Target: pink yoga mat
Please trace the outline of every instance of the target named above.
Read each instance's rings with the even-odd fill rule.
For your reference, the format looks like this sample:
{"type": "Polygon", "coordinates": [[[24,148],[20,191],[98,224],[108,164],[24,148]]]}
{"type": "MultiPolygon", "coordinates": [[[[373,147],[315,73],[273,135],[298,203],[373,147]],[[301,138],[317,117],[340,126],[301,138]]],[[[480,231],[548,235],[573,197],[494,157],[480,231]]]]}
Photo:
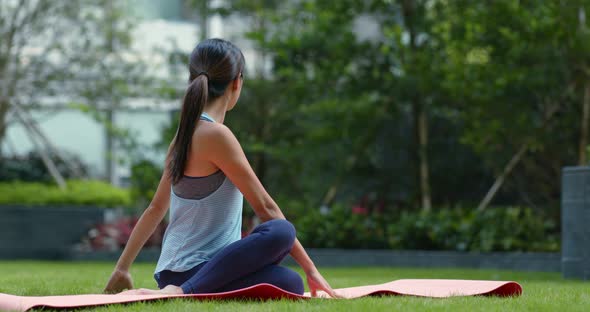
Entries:
{"type": "MultiPolygon", "coordinates": [[[[232,299],[247,298],[270,299],[311,299],[310,293],[300,295],[288,292],[269,284],[259,284],[247,288],[221,293],[182,295],[127,295],[123,294],[107,295],[99,294],[29,297],[0,294],[0,310],[17,311],[26,311],[30,309],[43,307],[52,308],[62,308],[66,309],[115,304],[176,298],[180,297],[198,300],[207,299],[232,299]]],[[[405,295],[425,297],[442,298],[457,296],[472,296],[476,295],[491,296],[519,296],[522,292],[522,288],[517,282],[499,281],[455,280],[429,279],[404,279],[382,284],[335,289],[337,293],[347,299],[378,295],[405,295]]],[[[318,298],[329,298],[325,293],[319,291],[318,298]]]]}

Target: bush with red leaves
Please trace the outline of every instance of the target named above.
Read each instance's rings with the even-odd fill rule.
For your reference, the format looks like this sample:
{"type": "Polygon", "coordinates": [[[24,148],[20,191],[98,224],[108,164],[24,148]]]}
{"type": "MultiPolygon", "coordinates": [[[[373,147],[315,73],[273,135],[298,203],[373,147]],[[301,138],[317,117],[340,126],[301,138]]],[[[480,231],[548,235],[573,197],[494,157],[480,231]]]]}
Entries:
{"type": "MultiPolygon", "coordinates": [[[[88,232],[88,236],[87,241],[89,242],[91,250],[105,250],[114,251],[124,248],[129,238],[134,227],[138,221],[138,217],[124,217],[126,218],[121,218],[111,223],[102,223],[98,224],[88,232]]],[[[144,246],[147,247],[160,247],[162,243],[164,233],[167,226],[166,222],[162,221],[157,227],[144,246]]]]}

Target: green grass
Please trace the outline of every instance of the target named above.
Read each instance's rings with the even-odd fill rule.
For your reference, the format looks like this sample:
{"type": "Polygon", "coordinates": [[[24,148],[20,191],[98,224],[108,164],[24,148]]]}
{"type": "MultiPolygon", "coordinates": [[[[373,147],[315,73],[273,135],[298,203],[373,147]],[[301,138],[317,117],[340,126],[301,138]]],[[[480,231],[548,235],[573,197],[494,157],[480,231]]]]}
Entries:
{"type": "MultiPolygon", "coordinates": [[[[515,280],[523,286],[524,293],[521,297],[509,298],[485,297],[471,297],[440,299],[392,296],[365,298],[350,300],[336,300],[318,299],[306,301],[294,301],[282,300],[262,302],[254,301],[209,301],[177,300],[119,305],[83,310],[88,311],[239,311],[417,311],[425,310],[454,311],[590,311],[590,283],[578,281],[565,281],[556,273],[538,273],[489,270],[453,269],[423,269],[368,267],[364,268],[320,268],[321,272],[334,288],[387,282],[393,280],[405,278],[437,278],[503,280],[515,280]]],[[[0,261],[0,292],[18,295],[50,295],[100,293],[115,263],[47,262],[21,261],[0,261]]],[[[136,287],[157,288],[152,276],[154,264],[137,264],[131,269],[136,287]]]]}

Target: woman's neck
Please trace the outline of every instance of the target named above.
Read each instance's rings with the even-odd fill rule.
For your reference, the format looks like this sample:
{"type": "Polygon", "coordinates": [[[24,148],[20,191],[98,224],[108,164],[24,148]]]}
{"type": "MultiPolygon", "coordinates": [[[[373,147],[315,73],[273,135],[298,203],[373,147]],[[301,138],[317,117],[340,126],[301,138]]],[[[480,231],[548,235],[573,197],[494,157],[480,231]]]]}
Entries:
{"type": "Polygon", "coordinates": [[[218,99],[203,109],[203,112],[206,113],[218,123],[223,123],[227,109],[227,101],[224,101],[223,97],[218,99]]]}

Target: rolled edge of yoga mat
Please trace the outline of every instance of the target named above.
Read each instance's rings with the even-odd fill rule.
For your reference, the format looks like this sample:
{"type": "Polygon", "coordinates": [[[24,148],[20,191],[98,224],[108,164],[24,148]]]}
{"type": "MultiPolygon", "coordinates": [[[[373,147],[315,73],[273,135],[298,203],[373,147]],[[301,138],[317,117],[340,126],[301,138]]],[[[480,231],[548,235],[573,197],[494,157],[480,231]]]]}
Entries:
{"type": "MultiPolygon", "coordinates": [[[[196,300],[211,299],[223,300],[228,299],[253,298],[266,300],[271,299],[311,299],[310,294],[306,292],[303,296],[283,290],[271,284],[259,284],[253,286],[228,292],[204,294],[176,295],[127,295],[123,294],[107,295],[99,294],[31,297],[0,294],[0,310],[26,311],[32,308],[39,308],[43,307],[57,309],[66,309],[88,307],[112,304],[117,304],[175,298],[191,298],[196,300]]],[[[490,296],[518,296],[522,294],[522,288],[518,283],[510,281],[445,280],[439,279],[404,279],[382,284],[335,289],[337,293],[347,299],[378,295],[405,295],[438,298],[443,298],[457,296],[473,296],[477,295],[490,296]]],[[[317,297],[322,298],[330,297],[320,290],[317,297]]]]}
{"type": "MultiPolygon", "coordinates": [[[[444,298],[456,296],[474,296],[478,295],[487,296],[520,296],[522,293],[522,286],[516,282],[512,281],[455,280],[451,279],[402,279],[382,284],[352,287],[337,289],[336,291],[345,298],[349,299],[367,296],[382,295],[404,295],[437,298],[444,298]]],[[[318,297],[325,298],[330,298],[324,291],[318,292],[318,297]]],[[[310,293],[305,293],[304,296],[310,296],[310,293]]]]}

